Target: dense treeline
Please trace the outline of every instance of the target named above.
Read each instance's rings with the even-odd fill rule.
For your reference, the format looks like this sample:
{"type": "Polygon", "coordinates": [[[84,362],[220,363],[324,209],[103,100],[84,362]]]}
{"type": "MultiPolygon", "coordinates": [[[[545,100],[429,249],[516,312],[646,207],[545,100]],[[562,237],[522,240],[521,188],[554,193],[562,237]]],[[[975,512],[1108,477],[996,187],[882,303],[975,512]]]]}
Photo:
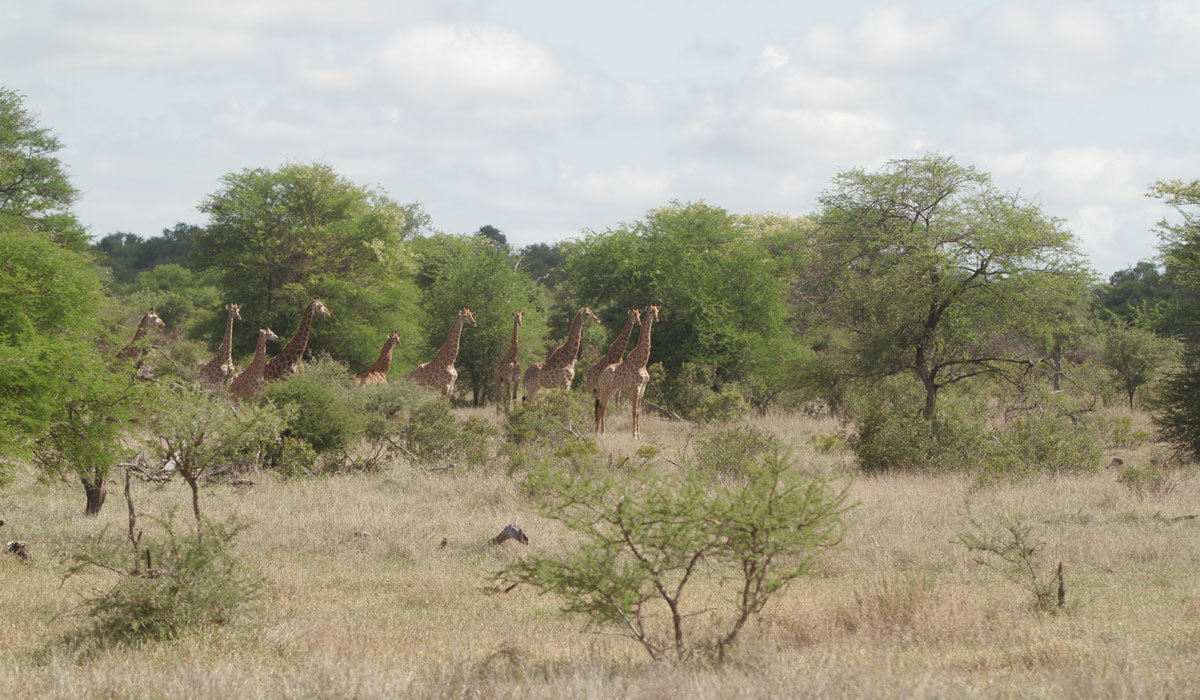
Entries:
{"type": "Polygon", "coordinates": [[[1172,371],[1156,405],[1166,434],[1182,445],[1200,445],[1200,410],[1184,387],[1200,374],[1200,360],[1176,347],[1195,343],[1200,285],[1200,182],[1159,182],[1149,190],[1179,215],[1161,223],[1162,265],[1144,260],[1096,284],[1070,233],[1032,201],[996,188],[986,173],[941,154],[897,160],[874,172],[849,169],[835,176],[810,217],[734,213],[705,202],[669,202],[636,220],[559,243],[512,249],[503,231],[490,224],[464,236],[441,233],[418,203],[402,204],[381,190],[357,185],[323,163],[250,168],[226,175],[213,193],[197,196],[204,222],[175,224],[156,238],[110,232],[89,247],[70,207],[77,195],[55,154],[62,146],[13,90],[0,90],[0,257],[6,261],[0,277],[0,449],[11,458],[41,457],[87,485],[101,481],[114,456],[62,441],[54,446],[44,436],[118,433],[145,397],[114,352],[133,335],[130,324],[154,307],[166,325],[165,334],[141,340],[138,361],[158,376],[191,378],[223,338],[227,301],[241,305],[231,344],[237,366],[245,367],[262,327],[288,339],[310,299],[320,298],[332,313],[312,325],[307,351],[361,372],[375,360],[390,332],[401,334],[390,376],[399,378],[439,349],[460,307],[470,307],[479,325],[462,333],[456,400],[479,404],[493,399],[492,369],[510,345],[513,311],[524,311],[519,360],[526,367],[563,341],[574,311],[588,305],[603,323],[583,331],[581,367],[602,355],[632,308],[659,305],[647,395],[667,409],[692,417],[713,397],[736,394],[761,410],[821,403],[865,421],[864,402],[923,420],[932,437],[981,405],[986,394],[1008,406],[1051,405],[1036,393],[1060,388],[1065,398],[1134,402],[1172,371]]]}

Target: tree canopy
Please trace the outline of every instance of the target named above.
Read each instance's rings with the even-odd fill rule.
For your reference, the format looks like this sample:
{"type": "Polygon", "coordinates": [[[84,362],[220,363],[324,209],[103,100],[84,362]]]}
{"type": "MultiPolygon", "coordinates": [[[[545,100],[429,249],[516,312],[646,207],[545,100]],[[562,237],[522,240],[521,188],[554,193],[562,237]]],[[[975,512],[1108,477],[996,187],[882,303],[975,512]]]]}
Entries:
{"type": "MultiPolygon", "coordinates": [[[[355,367],[371,363],[388,332],[399,329],[407,337],[415,336],[417,291],[412,282],[413,264],[404,242],[426,227],[427,217],[417,204],[399,205],[381,192],[355,185],[322,163],[238,171],[224,176],[222,189],[206,198],[199,208],[210,216],[207,226],[195,235],[191,262],[198,269],[215,271],[224,299],[241,304],[245,328],[272,327],[282,338],[296,330],[302,308],[314,297],[321,297],[334,316],[313,325],[309,346],[312,352],[325,351],[355,367]]],[[[234,346],[244,353],[252,350],[256,339],[250,332],[237,335],[234,346]]],[[[224,314],[215,312],[207,333],[214,339],[220,336],[224,314]]]]}
{"type": "Polygon", "coordinates": [[[606,321],[619,318],[619,326],[627,309],[654,303],[662,307],[662,322],[654,328],[651,362],[662,362],[669,372],[689,361],[714,365],[721,380],[741,374],[757,340],[782,334],[786,312],[784,300],[785,286],[777,275],[778,267],[757,233],[744,220],[722,209],[702,203],[676,203],[651,211],[645,219],[606,232],[591,232],[581,240],[564,244],[564,282],[578,305],[589,305],[606,321]]]}
{"type": "Polygon", "coordinates": [[[810,266],[801,292],[808,321],[829,324],[847,333],[848,343],[842,350],[847,372],[861,376],[881,376],[912,372],[926,390],[925,417],[932,417],[940,388],[979,374],[1027,367],[1034,351],[1064,323],[1085,296],[1089,276],[1076,249],[1073,235],[1031,201],[995,189],[986,173],[938,154],[893,161],[873,173],[857,168],[840,173],[820,198],[822,209],[810,266]]]}
{"type": "Polygon", "coordinates": [[[79,194],[66,176],[66,168],[56,155],[64,146],[49,129],[41,126],[36,116],[26,109],[23,94],[0,86],[0,232],[17,229],[30,229],[53,234],[58,241],[79,249],[85,247],[86,233],[69,209],[79,194]]]}

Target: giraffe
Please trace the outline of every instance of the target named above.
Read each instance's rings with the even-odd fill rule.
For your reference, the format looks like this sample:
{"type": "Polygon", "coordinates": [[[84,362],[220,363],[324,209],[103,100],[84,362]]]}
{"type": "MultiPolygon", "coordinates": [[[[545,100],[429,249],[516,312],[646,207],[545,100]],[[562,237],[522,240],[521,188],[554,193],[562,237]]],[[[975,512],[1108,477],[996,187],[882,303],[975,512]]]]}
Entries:
{"type": "Polygon", "coordinates": [[[503,411],[507,413],[510,407],[510,401],[515,402],[521,378],[519,359],[518,333],[523,319],[523,311],[513,311],[514,324],[511,344],[507,353],[499,362],[494,373],[494,380],[496,385],[497,413],[503,411]]]}
{"type": "Polygon", "coordinates": [[[141,359],[144,355],[146,350],[136,344],[148,333],[152,326],[164,327],[165,325],[161,318],[159,318],[154,309],[150,309],[141,319],[131,342],[123,347],[115,356],[119,359],[141,359]]]}
{"type": "Polygon", "coordinates": [[[649,377],[646,367],[649,358],[651,343],[651,334],[653,323],[658,320],[659,306],[651,305],[646,308],[637,344],[623,361],[607,366],[602,372],[598,380],[598,394],[595,404],[596,422],[595,429],[597,433],[603,433],[605,425],[605,413],[609,399],[618,391],[627,391],[631,394],[633,439],[640,439],[639,425],[640,411],[643,396],[649,377]]]}
{"type": "Polygon", "coordinates": [[[234,377],[230,386],[230,392],[235,400],[253,399],[261,392],[265,384],[264,371],[267,363],[266,354],[266,344],[268,340],[278,341],[279,337],[269,328],[260,329],[254,357],[250,364],[239,374],[234,377]]]}
{"type": "MultiPolygon", "coordinates": [[[[586,390],[589,395],[596,395],[599,377],[606,366],[621,362],[634,324],[640,325],[640,310],[635,308],[629,311],[627,320],[621,331],[611,345],[607,353],[596,362],[588,372],[586,380],[586,390]]],[[[616,403],[618,393],[614,398],[614,406],[616,403]]]]}
{"type": "Polygon", "coordinates": [[[363,373],[355,376],[352,381],[356,385],[370,385],[387,383],[387,377],[392,361],[393,348],[401,342],[399,332],[391,332],[384,344],[377,361],[363,373]]]}
{"type": "Polygon", "coordinates": [[[266,381],[271,381],[284,379],[300,369],[302,356],[307,345],[311,323],[314,313],[318,313],[327,317],[332,314],[319,299],[313,299],[304,309],[299,327],[294,336],[289,340],[280,353],[268,361],[263,372],[263,376],[266,381]]]}
{"type": "Polygon", "coordinates": [[[236,373],[236,369],[231,356],[232,335],[234,320],[241,320],[239,305],[232,302],[226,305],[227,315],[226,329],[221,343],[213,359],[208,362],[201,370],[198,378],[201,383],[218,387],[228,384],[236,373]]]}
{"type": "Polygon", "coordinates": [[[558,388],[569,389],[575,373],[575,364],[579,350],[583,323],[584,318],[598,324],[599,320],[586,305],[575,316],[570,327],[567,340],[550,354],[546,360],[530,365],[524,373],[524,378],[526,394],[523,400],[532,400],[539,389],[546,388],[558,388]]]}
{"type": "Polygon", "coordinates": [[[410,372],[409,379],[418,384],[436,390],[445,398],[450,398],[458,373],[454,366],[459,350],[461,332],[464,322],[469,322],[472,327],[478,327],[469,308],[464,306],[458,313],[445,341],[433,359],[418,365],[410,372]]]}

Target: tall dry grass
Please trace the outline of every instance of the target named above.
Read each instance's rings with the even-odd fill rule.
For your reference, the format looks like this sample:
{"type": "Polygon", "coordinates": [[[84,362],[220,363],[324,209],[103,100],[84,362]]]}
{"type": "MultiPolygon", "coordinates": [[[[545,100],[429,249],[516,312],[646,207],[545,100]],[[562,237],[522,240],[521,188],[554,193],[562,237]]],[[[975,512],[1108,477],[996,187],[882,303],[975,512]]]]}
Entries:
{"type": "MultiPolygon", "coordinates": [[[[252,523],[239,541],[237,553],[267,576],[267,593],[226,626],[191,631],[179,639],[130,647],[73,648],[61,640],[83,624],[77,604],[86,593],[111,584],[111,574],[97,571],[61,582],[61,553],[92,536],[123,537],[126,511],[116,492],[98,519],[83,519],[81,489],[22,478],[0,497],[4,539],[26,540],[36,558],[28,565],[0,556],[0,698],[80,697],[160,698],[629,697],[1200,697],[1200,521],[1169,518],[1200,512],[1195,481],[1164,496],[1139,499],[1117,482],[1115,472],[979,489],[969,477],[901,474],[854,476],[852,456],[820,439],[840,429],[832,419],[780,414],[751,422],[793,445],[804,470],[853,481],[844,542],[823,557],[819,575],[799,581],[743,633],[731,664],[721,669],[702,661],[680,666],[651,664],[633,642],[584,630],[579,620],[560,614],[555,600],[519,587],[507,595],[486,592],[492,574],[526,552],[566,552],[574,545],[566,531],[535,515],[527,497],[498,463],[467,473],[431,472],[398,463],[382,473],[287,481],[263,473],[249,491],[216,484],[203,490],[202,507],[212,517],[236,514],[252,523]],[[1065,564],[1068,606],[1057,613],[1035,612],[1030,594],[977,562],[954,538],[972,516],[985,521],[998,514],[1022,514],[1046,540],[1046,565],[1065,564]],[[532,544],[491,546],[486,541],[512,520],[521,523],[532,544]]],[[[697,430],[648,415],[642,422],[643,441],[634,442],[625,412],[611,419],[601,447],[638,468],[674,468],[694,447],[697,430]],[[660,448],[658,459],[637,457],[646,444],[660,448]]],[[[162,486],[134,485],[142,523],[176,508],[186,515],[187,489],[181,482],[162,486]]],[[[693,609],[701,609],[729,594],[715,571],[698,580],[693,609]]],[[[697,635],[720,625],[716,612],[694,618],[697,635]]],[[[1151,446],[1122,448],[1126,463],[1147,457],[1151,446]]],[[[489,408],[461,412],[488,418],[489,408]]]]}

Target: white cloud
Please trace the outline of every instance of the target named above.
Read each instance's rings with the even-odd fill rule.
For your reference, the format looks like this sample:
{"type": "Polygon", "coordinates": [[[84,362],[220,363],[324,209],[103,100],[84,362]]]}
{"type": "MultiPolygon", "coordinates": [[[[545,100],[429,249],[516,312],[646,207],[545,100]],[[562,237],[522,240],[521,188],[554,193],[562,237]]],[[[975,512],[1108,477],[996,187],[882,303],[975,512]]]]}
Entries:
{"type": "Polygon", "coordinates": [[[558,83],[562,74],[548,48],[505,29],[489,26],[424,25],[400,31],[387,40],[380,51],[380,60],[387,73],[409,89],[428,94],[458,95],[465,94],[525,95],[552,90],[558,83]]]}
{"type": "Polygon", "coordinates": [[[1134,176],[1136,160],[1134,155],[1120,150],[1091,147],[1054,149],[1045,156],[1041,168],[1060,192],[1085,201],[1114,201],[1128,203],[1141,200],[1143,185],[1139,184],[1134,176]]]}
{"type": "Polygon", "coordinates": [[[598,171],[585,173],[575,178],[573,184],[576,191],[589,198],[619,203],[649,205],[661,203],[667,198],[670,184],[672,179],[670,174],[663,170],[650,170],[618,169],[604,172],[598,171]]]}
{"type": "Polygon", "coordinates": [[[1117,219],[1112,207],[1104,205],[1088,205],[1080,208],[1075,216],[1070,218],[1074,233],[1089,247],[1097,247],[1106,242],[1112,240],[1117,229],[1117,219]]]}
{"type": "Polygon", "coordinates": [[[944,51],[953,39],[954,21],[945,18],[923,23],[913,20],[906,8],[890,7],[867,12],[856,25],[846,28],[825,24],[811,28],[804,34],[803,47],[808,55],[820,61],[890,67],[923,61],[944,51]]]}

